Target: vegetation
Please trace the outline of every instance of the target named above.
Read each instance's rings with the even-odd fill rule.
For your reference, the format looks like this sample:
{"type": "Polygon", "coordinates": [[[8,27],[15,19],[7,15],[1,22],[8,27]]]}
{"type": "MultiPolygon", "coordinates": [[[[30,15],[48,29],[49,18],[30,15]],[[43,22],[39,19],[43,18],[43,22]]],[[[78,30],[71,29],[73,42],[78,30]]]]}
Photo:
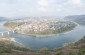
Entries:
{"type": "Polygon", "coordinates": [[[78,54],[79,55],[84,55],[85,53],[85,48],[80,48],[78,54]]]}
{"type": "MultiPolygon", "coordinates": [[[[83,38],[77,42],[75,43],[68,44],[68,45],[61,48],[50,50],[46,48],[41,49],[38,51],[33,51],[28,48],[16,46],[12,44],[12,43],[9,39],[1,38],[0,39],[0,54],[3,55],[85,55],[85,35],[84,38],[83,38]]],[[[9,22],[4,25],[10,29],[13,29],[18,26],[20,26],[24,23],[22,22],[18,22],[20,23],[16,22],[10,22],[12,23],[9,22]]],[[[67,27],[67,29],[63,29],[62,27],[60,32],[63,30],[69,30],[69,28],[72,28],[70,27],[67,27]]],[[[73,27],[75,26],[71,26],[73,27]]]]}
{"type": "Polygon", "coordinates": [[[33,51],[28,48],[22,47],[18,47],[13,45],[12,42],[9,41],[9,39],[1,38],[0,39],[0,54],[3,55],[30,55],[28,54],[33,55],[85,55],[85,40],[84,42],[85,38],[85,37],[83,38],[77,42],[76,43],[68,44],[68,46],[64,46],[66,47],[56,49],[50,50],[46,48],[42,48],[42,49],[37,51],[33,51]]]}
{"type": "Polygon", "coordinates": [[[64,17],[64,19],[69,20],[76,22],[81,25],[85,25],[85,15],[70,15],[72,16],[68,16],[64,17]]]}
{"type": "Polygon", "coordinates": [[[5,38],[1,37],[0,40],[0,53],[12,53],[14,50],[19,51],[28,51],[29,49],[24,47],[20,47],[16,46],[13,44],[12,43],[10,40],[10,39],[3,37],[5,38]]]}

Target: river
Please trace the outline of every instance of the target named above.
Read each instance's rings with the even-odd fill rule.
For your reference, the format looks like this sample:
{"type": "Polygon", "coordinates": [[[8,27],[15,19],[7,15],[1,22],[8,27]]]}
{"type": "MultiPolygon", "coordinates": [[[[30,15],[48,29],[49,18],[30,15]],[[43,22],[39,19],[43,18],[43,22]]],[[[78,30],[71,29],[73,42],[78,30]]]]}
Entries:
{"type": "MultiPolygon", "coordinates": [[[[26,35],[24,35],[16,33],[10,33],[10,35],[8,36],[15,38],[15,41],[18,43],[22,44],[22,45],[32,49],[36,49],[47,48],[52,49],[56,48],[61,47],[66,43],[76,42],[77,41],[81,39],[81,37],[82,39],[85,34],[85,26],[80,25],[78,26],[72,31],[68,33],[64,34],[55,35],[46,37],[38,37],[26,35]]],[[[3,27],[3,24],[6,22],[0,22],[0,32],[8,31],[3,27]]],[[[7,34],[6,33],[6,35],[7,35],[7,34]]]]}

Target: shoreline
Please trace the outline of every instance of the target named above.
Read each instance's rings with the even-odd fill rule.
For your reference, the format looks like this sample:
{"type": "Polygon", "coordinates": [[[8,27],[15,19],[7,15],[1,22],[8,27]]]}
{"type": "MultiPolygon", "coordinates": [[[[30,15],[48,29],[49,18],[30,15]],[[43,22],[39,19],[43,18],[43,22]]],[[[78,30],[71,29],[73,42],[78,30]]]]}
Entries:
{"type": "MultiPolygon", "coordinates": [[[[29,35],[38,37],[51,36],[56,35],[65,34],[69,33],[75,29],[80,25],[72,21],[70,22],[72,22],[77,25],[71,29],[73,30],[71,30],[63,31],[59,33],[56,33],[52,34],[54,33],[42,34],[30,34],[22,33],[15,31],[17,33],[25,35],[29,35]]],[[[9,31],[10,30],[12,30],[12,28],[6,27],[8,26],[3,25],[5,28],[6,29],[9,31]]]]}

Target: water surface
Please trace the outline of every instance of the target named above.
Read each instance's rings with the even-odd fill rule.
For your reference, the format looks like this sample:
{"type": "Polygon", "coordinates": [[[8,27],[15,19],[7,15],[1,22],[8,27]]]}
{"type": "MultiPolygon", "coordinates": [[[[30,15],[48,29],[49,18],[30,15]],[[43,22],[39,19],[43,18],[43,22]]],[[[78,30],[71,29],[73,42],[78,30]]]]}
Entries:
{"type": "MultiPolygon", "coordinates": [[[[68,33],[64,34],[55,35],[51,36],[43,37],[38,37],[26,35],[19,34],[17,33],[12,33],[11,31],[9,36],[15,38],[15,40],[18,42],[16,43],[21,43],[19,44],[23,45],[32,49],[36,49],[47,48],[51,49],[60,47],[64,45],[66,43],[76,42],[77,41],[81,39],[81,37],[82,39],[85,34],[85,26],[82,26],[80,25],[72,31],[68,33]]],[[[0,22],[0,32],[8,31],[3,27],[4,22],[0,22]]],[[[6,33],[6,35],[7,35],[7,34],[6,33]]]]}

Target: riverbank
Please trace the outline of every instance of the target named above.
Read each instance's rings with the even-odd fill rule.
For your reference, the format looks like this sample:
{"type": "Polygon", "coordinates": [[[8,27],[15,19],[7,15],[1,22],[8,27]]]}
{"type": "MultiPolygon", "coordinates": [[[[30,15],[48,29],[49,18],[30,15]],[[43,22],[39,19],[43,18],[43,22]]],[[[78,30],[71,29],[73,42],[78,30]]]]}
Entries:
{"type": "MultiPolygon", "coordinates": [[[[70,43],[70,44],[68,44],[68,45],[61,48],[57,48],[57,49],[50,50],[46,48],[43,48],[44,49],[38,50],[38,51],[33,51],[25,48],[13,47],[13,45],[7,44],[9,41],[5,39],[4,39],[4,41],[0,41],[0,54],[2,54],[2,55],[84,55],[85,54],[85,37],[84,37],[80,40],[78,42],[75,42],[75,43],[70,43]],[[4,45],[2,46],[2,45],[4,45]],[[3,48],[2,48],[3,47],[3,48]]],[[[0,39],[1,40],[1,39],[0,39]]],[[[3,40],[3,39],[2,40],[3,40]]]]}
{"type": "Polygon", "coordinates": [[[12,38],[5,36],[1,37],[0,35],[0,53],[11,53],[15,50],[16,51],[28,51],[30,49],[23,47],[19,46],[15,46],[13,43],[12,38]]]}

